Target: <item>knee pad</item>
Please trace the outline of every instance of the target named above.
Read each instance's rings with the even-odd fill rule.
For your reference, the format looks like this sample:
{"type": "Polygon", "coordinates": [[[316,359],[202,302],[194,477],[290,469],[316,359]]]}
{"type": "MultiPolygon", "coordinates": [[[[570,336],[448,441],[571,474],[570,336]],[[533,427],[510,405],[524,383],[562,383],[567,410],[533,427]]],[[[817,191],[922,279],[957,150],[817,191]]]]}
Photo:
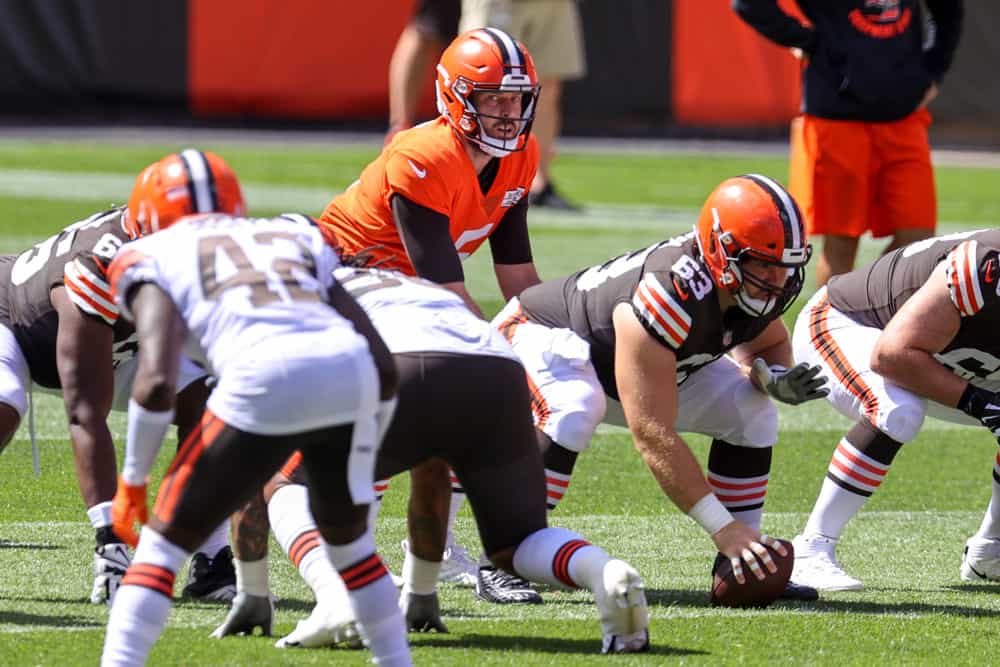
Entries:
{"type": "Polygon", "coordinates": [[[877,428],[894,440],[903,443],[913,440],[919,433],[926,415],[926,406],[923,402],[913,401],[901,404],[897,404],[884,411],[880,408],[877,420],[877,428]]]}
{"type": "Polygon", "coordinates": [[[587,401],[582,409],[573,409],[559,415],[557,420],[549,427],[541,429],[557,444],[571,451],[579,453],[587,448],[594,433],[603,416],[605,409],[605,400],[603,394],[598,394],[592,399],[587,401]]]}

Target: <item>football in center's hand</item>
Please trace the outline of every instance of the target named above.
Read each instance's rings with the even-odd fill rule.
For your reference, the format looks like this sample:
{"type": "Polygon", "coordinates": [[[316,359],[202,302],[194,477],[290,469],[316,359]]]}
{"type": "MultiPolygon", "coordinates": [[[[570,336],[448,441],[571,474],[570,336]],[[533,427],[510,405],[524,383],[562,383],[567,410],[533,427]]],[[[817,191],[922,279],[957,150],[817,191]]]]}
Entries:
{"type": "Polygon", "coordinates": [[[764,570],[766,577],[759,581],[744,562],[743,570],[745,582],[741,585],[734,576],[730,559],[721,554],[717,556],[713,570],[711,597],[711,604],[735,608],[763,608],[770,605],[781,596],[791,576],[794,564],[794,551],[791,542],[784,540],[776,540],[783,544],[788,552],[788,556],[782,556],[771,547],[767,548],[778,569],[773,574],[764,570]]]}

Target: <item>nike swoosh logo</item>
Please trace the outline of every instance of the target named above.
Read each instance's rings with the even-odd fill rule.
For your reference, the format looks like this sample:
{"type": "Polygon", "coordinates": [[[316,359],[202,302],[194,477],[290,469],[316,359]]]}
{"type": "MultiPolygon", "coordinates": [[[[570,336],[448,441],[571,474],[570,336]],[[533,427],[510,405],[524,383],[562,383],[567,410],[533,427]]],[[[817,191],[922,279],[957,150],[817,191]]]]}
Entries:
{"type": "Polygon", "coordinates": [[[417,176],[422,179],[426,177],[427,173],[425,169],[420,168],[409,159],[407,161],[409,165],[417,176]]]}

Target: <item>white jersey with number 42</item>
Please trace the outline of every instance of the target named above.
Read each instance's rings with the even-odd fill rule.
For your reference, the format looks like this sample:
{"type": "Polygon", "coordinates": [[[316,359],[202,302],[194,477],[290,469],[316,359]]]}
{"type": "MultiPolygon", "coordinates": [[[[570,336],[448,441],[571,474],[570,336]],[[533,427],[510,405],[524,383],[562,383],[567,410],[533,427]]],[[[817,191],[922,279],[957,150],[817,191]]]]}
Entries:
{"type": "Polygon", "coordinates": [[[139,282],[154,282],[170,296],[189,328],[187,354],[208,366],[215,375],[221,373],[228,360],[238,358],[257,343],[285,333],[325,330],[338,326],[353,330],[353,326],[326,303],[327,288],[332,284],[332,271],[340,262],[334,250],[324,242],[318,229],[303,218],[246,219],[222,215],[207,215],[186,219],[165,230],[124,245],[111,269],[112,284],[121,311],[128,312],[124,299],[131,286],[139,282]]]}

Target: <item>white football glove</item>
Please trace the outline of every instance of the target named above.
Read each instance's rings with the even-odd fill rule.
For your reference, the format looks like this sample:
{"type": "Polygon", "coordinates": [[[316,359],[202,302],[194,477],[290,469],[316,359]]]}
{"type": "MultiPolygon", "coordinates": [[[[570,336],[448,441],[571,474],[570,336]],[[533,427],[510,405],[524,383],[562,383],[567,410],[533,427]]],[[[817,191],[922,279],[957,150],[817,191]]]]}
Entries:
{"type": "Polygon", "coordinates": [[[829,389],[824,387],[827,381],[825,377],[817,377],[821,370],[821,366],[810,366],[804,363],[798,364],[789,370],[779,365],[768,365],[764,359],[758,357],[753,363],[751,370],[752,375],[763,389],[771,396],[781,402],[793,405],[824,397],[829,393],[829,389]]]}

